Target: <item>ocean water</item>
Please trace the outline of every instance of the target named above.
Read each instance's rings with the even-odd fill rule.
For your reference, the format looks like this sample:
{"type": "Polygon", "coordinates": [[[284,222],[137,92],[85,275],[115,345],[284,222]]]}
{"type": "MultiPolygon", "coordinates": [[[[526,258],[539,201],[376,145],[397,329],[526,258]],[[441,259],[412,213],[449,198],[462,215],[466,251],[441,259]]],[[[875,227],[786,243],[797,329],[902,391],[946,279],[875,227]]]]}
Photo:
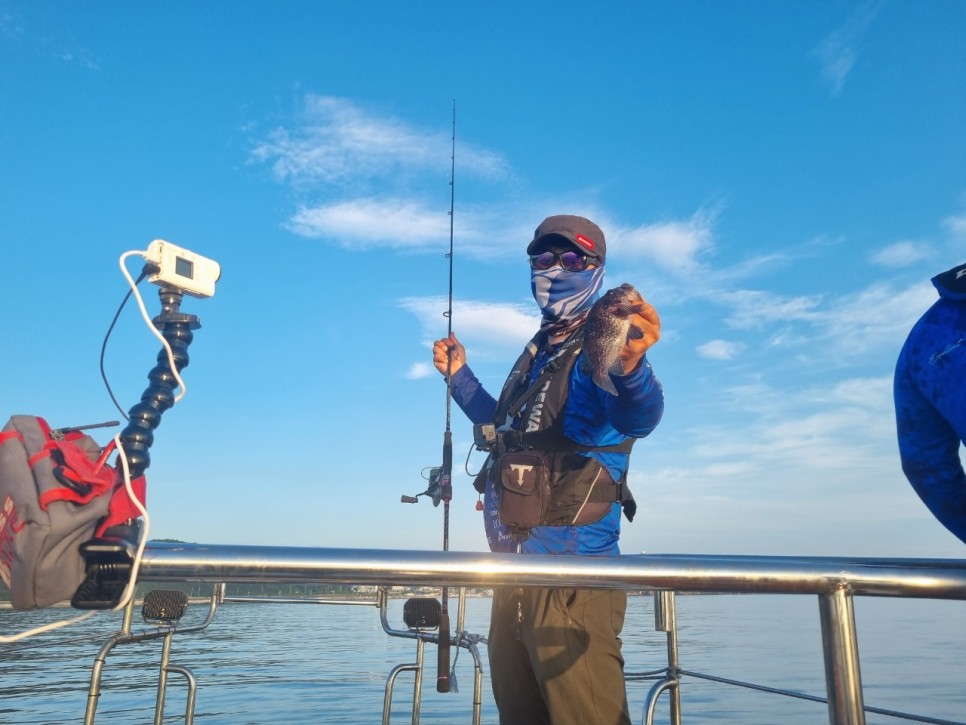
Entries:
{"type": "MultiPolygon", "coordinates": [[[[381,722],[387,674],[394,666],[415,662],[416,642],[384,634],[376,607],[303,604],[257,604],[225,603],[207,630],[174,636],[171,663],[190,668],[198,680],[195,723],[206,725],[342,723],[364,725],[381,722]]],[[[686,670],[825,697],[825,682],[817,599],[812,596],[771,595],[698,595],[677,597],[680,664],[686,670]]],[[[937,721],[966,722],[966,602],[857,598],[855,605],[866,706],[926,715],[937,721]]],[[[118,613],[103,613],[80,624],[13,645],[0,645],[0,723],[15,725],[83,722],[93,659],[109,635],[121,626],[118,613]]],[[[827,705],[685,677],[681,691],[684,723],[734,723],[756,725],[829,723],[827,705]]],[[[157,640],[117,646],[106,661],[96,723],[153,723],[161,642],[157,640]]],[[[436,648],[427,644],[421,723],[440,725],[472,722],[473,663],[470,654],[462,649],[455,661],[458,692],[439,695],[435,690],[436,648]]],[[[666,665],[666,635],[654,630],[653,599],[648,595],[630,597],[623,639],[627,673],[653,671],[666,665]]],[[[0,611],[0,631],[3,635],[76,614],[66,608],[33,612],[0,611]]],[[[411,723],[413,673],[403,671],[396,680],[391,723],[411,723]]],[[[187,689],[180,675],[171,674],[166,702],[164,723],[183,722],[187,689]]],[[[490,599],[467,599],[466,631],[486,634],[490,599]]],[[[630,679],[627,686],[633,721],[641,723],[643,702],[653,681],[630,679]]],[[[484,678],[482,723],[498,722],[487,680],[484,678]]],[[[403,630],[402,599],[389,602],[389,623],[403,630]]],[[[181,624],[200,623],[208,607],[192,603],[181,624]]],[[[657,705],[657,723],[668,723],[667,695],[657,705]]],[[[887,724],[905,721],[870,712],[866,722],[887,724]]],[[[487,672],[485,644],[480,645],[483,668],[487,672]]],[[[147,629],[136,614],[133,630],[147,629]]],[[[449,603],[455,627],[456,598],[449,603]]]]}

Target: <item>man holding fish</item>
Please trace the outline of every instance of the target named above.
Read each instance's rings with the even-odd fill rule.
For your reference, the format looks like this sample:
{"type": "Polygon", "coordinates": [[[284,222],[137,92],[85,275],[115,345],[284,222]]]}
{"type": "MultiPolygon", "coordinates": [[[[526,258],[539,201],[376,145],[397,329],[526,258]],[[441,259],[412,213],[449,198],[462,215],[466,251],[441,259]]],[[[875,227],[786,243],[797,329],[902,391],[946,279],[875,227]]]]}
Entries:
{"type": "MultiPolygon", "coordinates": [[[[474,485],[484,495],[484,522],[491,550],[554,555],[618,556],[621,511],[631,520],[637,508],[626,482],[630,450],[635,440],[646,436],[658,425],[664,409],[663,391],[644,354],[660,338],[660,319],[655,309],[628,283],[600,295],[606,257],[605,235],[594,222],[576,215],[554,215],[541,222],[528,246],[533,296],[542,313],[542,326],[515,364],[497,400],[484,389],[467,364],[465,350],[454,334],[434,343],[434,366],[451,381],[453,399],[477,428],[493,431],[490,455],[474,485]]],[[[619,639],[626,608],[626,592],[556,588],[520,588],[495,591],[488,642],[492,686],[502,725],[630,725],[619,639]]]]}

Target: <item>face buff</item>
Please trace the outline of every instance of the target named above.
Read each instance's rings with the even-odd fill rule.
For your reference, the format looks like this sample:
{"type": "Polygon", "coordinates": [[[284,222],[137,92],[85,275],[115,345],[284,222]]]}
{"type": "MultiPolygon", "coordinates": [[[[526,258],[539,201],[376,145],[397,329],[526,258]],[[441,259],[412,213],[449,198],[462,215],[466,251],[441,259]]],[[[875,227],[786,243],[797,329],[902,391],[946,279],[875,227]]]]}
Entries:
{"type": "Polygon", "coordinates": [[[531,287],[534,298],[541,310],[543,317],[541,329],[556,333],[564,332],[574,323],[583,318],[596,300],[603,282],[604,267],[596,267],[579,272],[565,270],[557,265],[547,270],[531,270],[531,287]]]}

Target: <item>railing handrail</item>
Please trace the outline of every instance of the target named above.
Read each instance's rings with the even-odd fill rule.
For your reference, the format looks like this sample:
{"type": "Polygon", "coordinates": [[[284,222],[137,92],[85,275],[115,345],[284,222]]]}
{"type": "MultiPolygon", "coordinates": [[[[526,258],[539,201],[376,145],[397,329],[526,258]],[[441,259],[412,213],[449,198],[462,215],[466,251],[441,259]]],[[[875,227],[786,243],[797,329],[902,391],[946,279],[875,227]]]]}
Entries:
{"type": "Polygon", "coordinates": [[[966,559],[930,559],[647,554],[612,557],[521,555],[471,552],[182,544],[148,543],[139,574],[139,580],[179,582],[232,582],[327,583],[412,586],[416,585],[482,587],[505,586],[568,586],[621,589],[659,589],[690,592],[824,594],[843,589],[854,595],[966,600],[966,559]]]}

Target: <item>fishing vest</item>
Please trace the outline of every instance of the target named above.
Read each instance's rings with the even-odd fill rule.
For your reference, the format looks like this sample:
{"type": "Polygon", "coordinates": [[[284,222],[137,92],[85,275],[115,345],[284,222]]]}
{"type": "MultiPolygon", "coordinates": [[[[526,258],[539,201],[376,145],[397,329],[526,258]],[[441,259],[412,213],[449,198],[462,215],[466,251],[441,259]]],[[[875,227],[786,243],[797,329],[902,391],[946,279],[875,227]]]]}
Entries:
{"type": "Polygon", "coordinates": [[[597,459],[584,453],[609,451],[629,454],[636,439],[629,438],[617,445],[595,447],[578,444],[564,434],[564,412],[569,392],[570,375],[582,349],[583,333],[582,328],[565,340],[550,358],[534,381],[530,383],[530,372],[545,335],[541,332],[531,340],[513,367],[498,399],[494,422],[499,433],[497,445],[474,484],[482,493],[487,475],[493,477],[500,497],[499,516],[517,538],[525,538],[534,526],[566,526],[592,523],[606,516],[614,502],[620,502],[628,520],[632,520],[637,508],[626,482],[626,472],[617,483],[597,459]]]}

